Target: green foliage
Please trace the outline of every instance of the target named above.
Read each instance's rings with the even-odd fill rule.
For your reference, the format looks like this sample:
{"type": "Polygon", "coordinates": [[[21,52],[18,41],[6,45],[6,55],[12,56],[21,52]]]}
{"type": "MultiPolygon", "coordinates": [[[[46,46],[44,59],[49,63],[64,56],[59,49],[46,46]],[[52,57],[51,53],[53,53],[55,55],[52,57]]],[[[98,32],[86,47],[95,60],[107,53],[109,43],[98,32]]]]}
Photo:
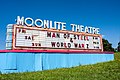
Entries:
{"type": "Polygon", "coordinates": [[[120,61],[120,52],[116,52],[114,56],[115,60],[120,61]]]}
{"type": "Polygon", "coordinates": [[[120,51],[120,43],[119,41],[117,49],[119,53],[120,51]]]}
{"type": "Polygon", "coordinates": [[[107,41],[109,40],[103,39],[102,38],[103,46],[103,50],[106,51],[114,51],[114,48],[112,48],[112,44],[107,41]]]}
{"type": "Polygon", "coordinates": [[[0,74],[0,80],[120,80],[120,53],[115,53],[115,59],[116,60],[102,63],[99,63],[91,65],[79,66],[78,67],[66,68],[59,69],[49,70],[34,72],[17,73],[7,74],[0,74]]]}

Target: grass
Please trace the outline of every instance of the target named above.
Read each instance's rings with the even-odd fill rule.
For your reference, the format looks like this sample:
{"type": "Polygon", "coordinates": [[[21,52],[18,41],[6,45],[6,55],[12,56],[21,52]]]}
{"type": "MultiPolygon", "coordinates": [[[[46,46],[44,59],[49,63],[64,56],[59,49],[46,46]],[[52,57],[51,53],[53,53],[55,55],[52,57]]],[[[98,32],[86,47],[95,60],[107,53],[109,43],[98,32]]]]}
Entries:
{"type": "Polygon", "coordinates": [[[20,73],[4,74],[0,74],[0,80],[120,80],[120,53],[115,53],[115,59],[116,60],[102,63],[99,63],[91,65],[80,66],[76,67],[68,68],[56,69],[52,70],[48,70],[36,72],[30,72],[20,73]]]}

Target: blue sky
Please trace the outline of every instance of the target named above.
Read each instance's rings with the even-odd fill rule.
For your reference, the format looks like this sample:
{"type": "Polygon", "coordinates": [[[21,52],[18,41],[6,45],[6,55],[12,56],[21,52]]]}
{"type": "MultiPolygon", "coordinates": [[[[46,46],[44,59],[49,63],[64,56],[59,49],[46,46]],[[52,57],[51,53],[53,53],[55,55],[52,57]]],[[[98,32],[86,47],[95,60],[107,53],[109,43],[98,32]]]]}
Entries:
{"type": "Polygon", "coordinates": [[[41,19],[46,19],[54,21],[58,21],[65,22],[68,24],[69,24],[73,23],[82,25],[87,26],[99,27],[100,29],[100,33],[105,36],[103,37],[106,39],[111,43],[112,43],[113,47],[117,47],[117,44],[120,40],[120,0],[0,0],[0,37],[0,49],[5,49],[6,30],[6,25],[9,24],[15,24],[15,20],[17,17],[18,16],[30,17],[34,19],[40,18],[41,19]]]}

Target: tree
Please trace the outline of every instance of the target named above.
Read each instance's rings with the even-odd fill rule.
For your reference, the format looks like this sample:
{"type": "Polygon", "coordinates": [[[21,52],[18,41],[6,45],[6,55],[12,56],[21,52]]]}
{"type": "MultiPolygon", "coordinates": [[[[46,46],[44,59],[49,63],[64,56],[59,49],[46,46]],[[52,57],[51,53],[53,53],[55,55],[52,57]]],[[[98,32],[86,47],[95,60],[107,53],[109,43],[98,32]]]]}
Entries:
{"type": "Polygon", "coordinates": [[[103,50],[106,51],[114,51],[114,48],[113,48],[111,43],[107,42],[109,41],[105,39],[102,39],[103,45],[103,50]]]}
{"type": "Polygon", "coordinates": [[[119,53],[120,51],[120,43],[119,41],[117,49],[119,53]]]}

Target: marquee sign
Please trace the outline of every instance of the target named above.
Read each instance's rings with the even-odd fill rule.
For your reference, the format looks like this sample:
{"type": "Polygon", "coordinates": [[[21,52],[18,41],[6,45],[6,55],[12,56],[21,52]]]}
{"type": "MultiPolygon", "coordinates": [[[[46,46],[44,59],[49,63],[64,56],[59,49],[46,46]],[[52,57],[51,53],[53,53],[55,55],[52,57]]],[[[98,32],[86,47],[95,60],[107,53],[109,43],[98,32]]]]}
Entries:
{"type": "Polygon", "coordinates": [[[102,39],[101,35],[97,34],[91,34],[83,32],[78,32],[63,30],[50,29],[46,28],[31,27],[20,25],[13,25],[13,41],[12,45],[13,49],[29,49],[34,50],[32,49],[38,50],[42,49],[47,50],[45,49],[58,50],[79,50],[84,51],[86,50],[87,51],[89,50],[94,51],[92,50],[97,51],[102,51],[102,39]]]}

